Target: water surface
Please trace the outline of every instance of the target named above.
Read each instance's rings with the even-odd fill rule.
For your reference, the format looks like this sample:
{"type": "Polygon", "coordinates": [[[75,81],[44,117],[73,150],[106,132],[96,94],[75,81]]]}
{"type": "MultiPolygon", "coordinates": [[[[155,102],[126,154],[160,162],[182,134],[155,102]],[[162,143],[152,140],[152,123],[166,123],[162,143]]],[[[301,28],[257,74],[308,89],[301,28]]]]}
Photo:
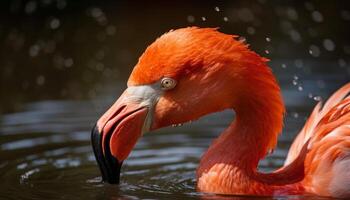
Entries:
{"type": "MultiPolygon", "coordinates": [[[[198,121],[186,124],[180,127],[171,127],[147,134],[139,141],[129,157],[124,163],[121,176],[121,182],[119,186],[101,183],[101,179],[90,144],[90,130],[98,117],[116,96],[112,95],[103,98],[83,101],[58,100],[54,101],[43,101],[26,104],[22,111],[3,115],[1,119],[0,134],[0,160],[1,197],[5,199],[116,199],[123,197],[132,199],[185,198],[215,198],[211,195],[198,193],[195,188],[195,172],[202,153],[207,149],[211,142],[234,118],[233,112],[227,111],[207,116],[198,121]]],[[[284,94],[288,110],[285,129],[279,140],[278,146],[272,155],[260,162],[260,170],[270,171],[282,165],[290,144],[294,136],[303,124],[309,110],[316,101],[285,86],[284,94]],[[295,103],[292,99],[300,99],[299,103],[295,103]]],[[[244,197],[219,196],[223,198],[246,198],[244,197]]],[[[287,197],[293,199],[302,197],[287,197]]],[[[311,80],[310,84],[314,84],[311,80]]]]}

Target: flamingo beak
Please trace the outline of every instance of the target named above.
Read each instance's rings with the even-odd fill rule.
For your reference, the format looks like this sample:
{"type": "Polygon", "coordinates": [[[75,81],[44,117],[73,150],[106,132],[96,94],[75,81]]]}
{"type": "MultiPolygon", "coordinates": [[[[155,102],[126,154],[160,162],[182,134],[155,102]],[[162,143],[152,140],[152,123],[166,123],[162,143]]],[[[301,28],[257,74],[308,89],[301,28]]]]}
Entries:
{"type": "Polygon", "coordinates": [[[92,144],[95,156],[101,171],[103,181],[112,184],[118,184],[120,177],[120,171],[123,161],[127,158],[137,141],[142,135],[143,133],[148,131],[152,122],[153,109],[158,99],[158,95],[152,87],[148,86],[134,86],[127,89],[104,115],[100,118],[95,126],[92,130],[91,137],[92,144]]]}

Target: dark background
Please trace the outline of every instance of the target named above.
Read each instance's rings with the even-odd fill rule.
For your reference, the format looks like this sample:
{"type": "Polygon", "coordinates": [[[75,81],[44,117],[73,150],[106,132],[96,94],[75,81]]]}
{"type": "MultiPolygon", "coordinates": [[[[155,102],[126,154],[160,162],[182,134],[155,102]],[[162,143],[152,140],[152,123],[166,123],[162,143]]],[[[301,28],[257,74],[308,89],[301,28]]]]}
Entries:
{"type": "MultiPolygon", "coordinates": [[[[0,82],[0,114],[20,110],[23,103],[51,99],[85,99],[94,98],[107,88],[115,86],[124,87],[128,76],[140,55],[147,46],[164,32],[181,27],[193,26],[208,27],[219,27],[222,32],[239,35],[245,38],[253,50],[271,59],[270,64],[281,83],[285,80],[287,87],[293,87],[293,77],[297,76],[299,80],[315,80],[310,88],[316,92],[325,87],[321,86],[331,84],[335,78],[338,82],[330,90],[350,80],[349,60],[350,52],[350,14],[348,1],[270,1],[266,0],[230,1],[157,1],[147,2],[139,1],[45,0],[14,0],[10,1],[2,0],[0,4],[0,65],[1,69],[0,82]]],[[[295,84],[296,90],[301,82],[295,84]]],[[[326,90],[325,95],[331,91],[326,90]]]]}

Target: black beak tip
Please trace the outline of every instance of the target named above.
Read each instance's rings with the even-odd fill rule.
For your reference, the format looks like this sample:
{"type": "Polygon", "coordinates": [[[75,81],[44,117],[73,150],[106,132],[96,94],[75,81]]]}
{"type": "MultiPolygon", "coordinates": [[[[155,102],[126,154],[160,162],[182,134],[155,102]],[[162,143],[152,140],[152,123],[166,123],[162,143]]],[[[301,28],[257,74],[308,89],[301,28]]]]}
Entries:
{"type": "Polygon", "coordinates": [[[104,145],[103,145],[102,144],[102,133],[99,132],[97,125],[95,125],[92,130],[91,135],[91,140],[94,153],[95,157],[100,169],[102,176],[102,178],[103,182],[107,182],[111,184],[119,184],[120,180],[120,170],[123,162],[119,162],[118,159],[113,156],[112,155],[110,149],[109,142],[111,137],[107,135],[106,141],[104,145]],[[103,146],[105,148],[103,152],[103,146]]]}

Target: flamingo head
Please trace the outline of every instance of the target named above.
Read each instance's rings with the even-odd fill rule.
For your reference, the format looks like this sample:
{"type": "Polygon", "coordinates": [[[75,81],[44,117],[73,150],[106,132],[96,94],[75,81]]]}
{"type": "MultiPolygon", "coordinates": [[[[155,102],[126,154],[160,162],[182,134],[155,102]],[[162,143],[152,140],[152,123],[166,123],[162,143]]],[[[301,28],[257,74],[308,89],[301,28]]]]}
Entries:
{"type": "Polygon", "coordinates": [[[235,36],[220,33],[216,29],[191,27],[170,31],[159,38],[147,48],[134,68],[128,81],[128,87],[115,103],[98,121],[92,132],[92,142],[95,155],[100,167],[104,181],[111,183],[119,183],[119,177],[121,164],[126,159],[139,138],[146,132],[174,124],[184,123],[193,120],[210,113],[234,107],[240,100],[245,91],[244,82],[245,70],[249,64],[265,65],[266,60],[248,49],[244,43],[234,40],[235,36]]]}

